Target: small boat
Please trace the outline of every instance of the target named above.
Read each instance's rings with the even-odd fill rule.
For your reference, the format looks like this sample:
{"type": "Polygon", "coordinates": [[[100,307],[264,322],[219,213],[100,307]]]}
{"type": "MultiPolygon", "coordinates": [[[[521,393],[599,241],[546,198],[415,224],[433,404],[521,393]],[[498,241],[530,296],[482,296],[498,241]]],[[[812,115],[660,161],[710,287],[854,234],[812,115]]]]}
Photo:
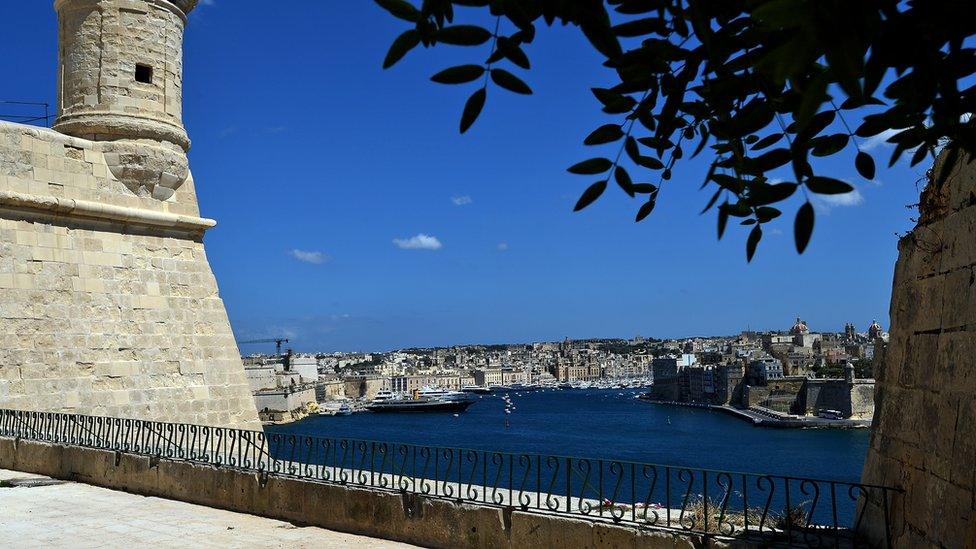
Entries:
{"type": "Polygon", "coordinates": [[[468,385],[461,387],[460,392],[476,394],[490,394],[492,390],[487,387],[474,385],[468,385]]]}
{"type": "Polygon", "coordinates": [[[353,412],[352,408],[348,404],[342,403],[336,411],[334,415],[341,416],[350,416],[353,412]]]}

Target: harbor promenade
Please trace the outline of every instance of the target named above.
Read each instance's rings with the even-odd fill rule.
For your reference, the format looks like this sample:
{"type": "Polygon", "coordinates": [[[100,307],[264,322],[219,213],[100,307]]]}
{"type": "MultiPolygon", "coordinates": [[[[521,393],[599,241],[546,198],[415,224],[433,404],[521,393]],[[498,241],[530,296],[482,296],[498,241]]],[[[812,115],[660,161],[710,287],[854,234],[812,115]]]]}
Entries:
{"type": "Polygon", "coordinates": [[[0,469],[0,547],[16,548],[41,547],[105,548],[128,547],[179,547],[218,548],[251,547],[324,549],[354,547],[386,549],[415,547],[407,544],[343,533],[316,527],[301,527],[287,522],[161,498],[141,496],[79,483],[61,481],[38,475],[0,469]]]}
{"type": "Polygon", "coordinates": [[[721,411],[757,426],[779,428],[836,428],[844,429],[859,428],[871,428],[871,420],[845,419],[836,420],[810,416],[799,416],[781,413],[767,408],[755,407],[744,409],[726,405],[719,405],[673,401],[663,401],[641,398],[642,401],[658,405],[694,408],[721,411]]]}

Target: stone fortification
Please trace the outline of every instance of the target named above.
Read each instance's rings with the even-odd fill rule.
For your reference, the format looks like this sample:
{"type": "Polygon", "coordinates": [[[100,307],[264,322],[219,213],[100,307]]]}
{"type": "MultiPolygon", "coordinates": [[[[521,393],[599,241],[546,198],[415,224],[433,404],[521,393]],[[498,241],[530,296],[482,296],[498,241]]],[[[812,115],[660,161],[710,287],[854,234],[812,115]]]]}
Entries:
{"type": "Polygon", "coordinates": [[[257,416],[228,319],[204,250],[203,234],[216,223],[200,217],[186,153],[190,143],[181,121],[183,26],[196,0],[57,0],[59,20],[59,105],[54,130],[0,122],[0,406],[243,427],[258,427],[257,416]]]}
{"type": "MultiPolygon", "coordinates": [[[[917,227],[900,241],[892,295],[890,340],[876,384],[874,428],[862,482],[900,486],[906,491],[892,506],[893,528],[888,534],[894,547],[972,547],[976,540],[976,345],[976,165],[963,156],[953,166],[944,185],[931,182],[922,195],[921,220],[917,227]]],[[[868,503],[865,525],[880,545],[884,539],[879,501],[868,503]]],[[[932,170],[937,176],[944,167],[944,153],[932,170]]]]}

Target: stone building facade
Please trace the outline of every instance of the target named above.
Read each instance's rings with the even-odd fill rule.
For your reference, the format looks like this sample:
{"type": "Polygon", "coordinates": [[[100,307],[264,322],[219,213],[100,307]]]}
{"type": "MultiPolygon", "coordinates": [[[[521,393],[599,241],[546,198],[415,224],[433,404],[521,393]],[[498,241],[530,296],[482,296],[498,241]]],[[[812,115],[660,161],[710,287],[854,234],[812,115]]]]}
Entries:
{"type": "Polygon", "coordinates": [[[222,300],[205,253],[202,236],[216,222],[200,217],[186,153],[190,143],[182,124],[182,37],[187,15],[197,0],[58,0],[55,4],[59,17],[59,113],[53,129],[0,122],[0,407],[69,412],[240,427],[259,427],[256,411],[222,300]]]}
{"type": "MultiPolygon", "coordinates": [[[[922,195],[920,223],[899,242],[900,255],[895,270],[891,307],[891,331],[882,366],[874,373],[877,381],[874,426],[863,475],[863,482],[902,487],[906,492],[895,500],[891,511],[892,527],[888,533],[894,547],[972,547],[976,540],[976,372],[976,163],[962,154],[941,187],[934,176],[922,195]]],[[[883,510],[877,498],[867,502],[865,528],[880,545],[885,539],[883,510]]],[[[945,161],[945,153],[937,161],[932,173],[939,175],[945,161]]]]}

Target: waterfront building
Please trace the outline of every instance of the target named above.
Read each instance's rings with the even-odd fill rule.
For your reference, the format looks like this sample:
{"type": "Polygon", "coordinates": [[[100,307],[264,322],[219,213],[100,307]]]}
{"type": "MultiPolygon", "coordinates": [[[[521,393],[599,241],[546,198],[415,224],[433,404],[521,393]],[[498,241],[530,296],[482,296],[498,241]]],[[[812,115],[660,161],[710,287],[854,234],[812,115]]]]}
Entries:
{"type": "Polygon", "coordinates": [[[288,355],[287,359],[288,363],[288,369],[293,372],[297,373],[300,377],[300,382],[305,383],[313,383],[318,380],[319,375],[318,368],[318,361],[314,356],[308,355],[288,355]]]}
{"type": "Polygon", "coordinates": [[[276,371],[274,365],[264,364],[256,364],[252,365],[245,365],[244,370],[252,393],[264,389],[274,388],[278,386],[276,371]]]}
{"type": "Polygon", "coordinates": [[[748,368],[749,377],[758,385],[766,385],[771,380],[783,379],[784,375],[783,366],[781,361],[772,357],[765,357],[750,362],[748,368]]]}
{"type": "Polygon", "coordinates": [[[254,400],[257,407],[259,418],[263,421],[271,421],[278,422],[296,420],[306,416],[317,404],[315,385],[306,386],[296,386],[261,390],[254,393],[254,400]]]}

